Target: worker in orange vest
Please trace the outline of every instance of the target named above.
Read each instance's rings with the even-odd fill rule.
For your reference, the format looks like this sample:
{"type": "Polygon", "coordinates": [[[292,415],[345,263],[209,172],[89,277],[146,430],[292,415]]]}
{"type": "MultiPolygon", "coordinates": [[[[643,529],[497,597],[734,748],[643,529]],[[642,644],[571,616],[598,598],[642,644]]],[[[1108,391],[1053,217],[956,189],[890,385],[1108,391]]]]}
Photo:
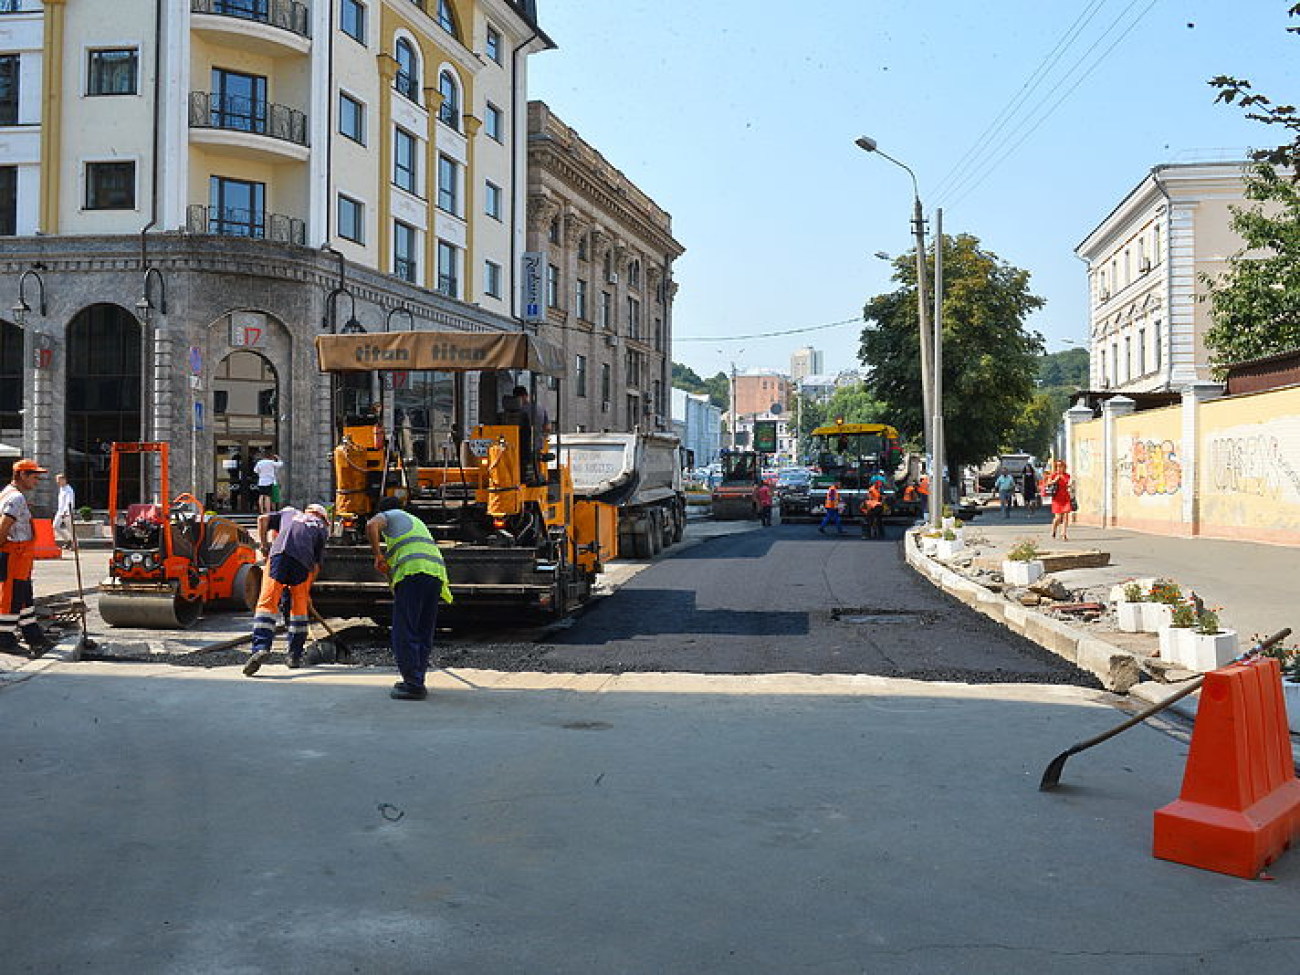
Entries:
{"type": "Polygon", "coordinates": [[[929,478],[927,474],[923,474],[920,479],[918,485],[918,490],[923,499],[928,499],[930,484],[929,478]]]}
{"type": "Polygon", "coordinates": [[[883,537],[884,497],[879,482],[873,481],[868,486],[866,495],[859,509],[864,518],[863,527],[863,537],[883,537]]]}
{"type": "Polygon", "coordinates": [[[840,517],[840,494],[838,483],[832,483],[827,490],[824,507],[825,513],[819,528],[819,533],[825,534],[825,530],[829,523],[834,525],[838,534],[843,534],[840,517]]]}

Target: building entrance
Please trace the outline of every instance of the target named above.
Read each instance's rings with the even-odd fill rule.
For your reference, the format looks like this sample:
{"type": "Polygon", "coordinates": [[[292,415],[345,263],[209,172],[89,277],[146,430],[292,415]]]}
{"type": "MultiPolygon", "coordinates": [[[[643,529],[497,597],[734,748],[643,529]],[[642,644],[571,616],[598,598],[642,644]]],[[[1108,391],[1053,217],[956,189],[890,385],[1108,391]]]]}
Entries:
{"type": "Polygon", "coordinates": [[[224,510],[236,512],[256,512],[253,467],[264,450],[278,452],[279,382],[276,370],[261,354],[247,351],[229,353],[218,365],[212,383],[212,421],[214,444],[214,481],[213,504],[224,510]]]}

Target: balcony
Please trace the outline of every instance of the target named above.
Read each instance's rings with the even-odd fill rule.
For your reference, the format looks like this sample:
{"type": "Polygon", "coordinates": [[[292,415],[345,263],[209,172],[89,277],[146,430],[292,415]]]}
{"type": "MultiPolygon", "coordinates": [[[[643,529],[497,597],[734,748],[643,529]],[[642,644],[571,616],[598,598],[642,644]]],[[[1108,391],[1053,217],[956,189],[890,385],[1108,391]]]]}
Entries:
{"type": "Polygon", "coordinates": [[[305,55],[310,51],[310,10],[307,5],[291,0],[190,0],[194,31],[208,35],[214,42],[280,58],[289,53],[305,55]]]}
{"type": "Polygon", "coordinates": [[[189,122],[192,141],[218,153],[257,158],[274,163],[289,161],[305,161],[309,154],[308,118],[305,114],[292,108],[239,96],[223,96],[206,92],[191,92],[189,102],[189,122]]]}
{"type": "Polygon", "coordinates": [[[187,232],[194,234],[205,234],[270,240],[274,242],[305,245],[306,239],[306,221],[284,215],[239,208],[213,206],[198,204],[187,207],[187,232]]]}
{"type": "Polygon", "coordinates": [[[23,13],[31,13],[38,12],[43,10],[43,4],[38,0],[0,0],[0,14],[23,13]]]}

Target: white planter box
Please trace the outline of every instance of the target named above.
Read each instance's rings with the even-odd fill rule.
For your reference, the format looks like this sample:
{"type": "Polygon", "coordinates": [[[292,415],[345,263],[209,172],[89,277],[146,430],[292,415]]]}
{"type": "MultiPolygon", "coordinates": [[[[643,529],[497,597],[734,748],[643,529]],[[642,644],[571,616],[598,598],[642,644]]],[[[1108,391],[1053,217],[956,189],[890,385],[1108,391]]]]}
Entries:
{"type": "Polygon", "coordinates": [[[1007,584],[1017,586],[1027,586],[1038,580],[1044,573],[1043,563],[1039,560],[1024,561],[1004,560],[1002,564],[1003,579],[1007,584]]]}
{"type": "Polygon", "coordinates": [[[1190,669],[1205,672],[1225,666],[1233,661],[1238,654],[1238,637],[1236,631],[1226,630],[1218,634],[1210,635],[1199,634],[1192,630],[1184,630],[1186,635],[1181,638],[1181,649],[1185,656],[1184,662],[1190,669]]]}
{"type": "Polygon", "coordinates": [[[1121,631],[1134,633],[1143,632],[1143,609],[1144,603],[1140,602],[1118,601],[1116,605],[1117,626],[1121,631]]]}
{"type": "Polygon", "coordinates": [[[1190,661],[1191,654],[1185,643],[1186,639],[1192,635],[1190,628],[1183,627],[1161,626],[1158,631],[1160,658],[1166,662],[1179,665],[1191,669],[1195,669],[1190,661]]]}
{"type": "Polygon", "coordinates": [[[935,547],[935,557],[942,560],[952,558],[963,550],[964,546],[962,540],[959,538],[951,541],[942,539],[938,540],[935,547]]]}
{"type": "Polygon", "coordinates": [[[1172,607],[1165,603],[1141,602],[1142,626],[1141,632],[1154,633],[1160,632],[1161,628],[1170,626],[1172,619],[1172,607]]]}
{"type": "Polygon", "coordinates": [[[1283,695],[1287,712],[1289,729],[1294,733],[1300,733],[1300,683],[1293,683],[1284,679],[1282,683],[1283,695]]]}
{"type": "Polygon", "coordinates": [[[923,554],[932,557],[936,556],[939,544],[942,539],[923,536],[921,538],[921,546],[923,554]]]}
{"type": "Polygon", "coordinates": [[[941,520],[941,528],[944,530],[955,530],[956,526],[955,527],[956,517],[943,517],[941,520]]]}

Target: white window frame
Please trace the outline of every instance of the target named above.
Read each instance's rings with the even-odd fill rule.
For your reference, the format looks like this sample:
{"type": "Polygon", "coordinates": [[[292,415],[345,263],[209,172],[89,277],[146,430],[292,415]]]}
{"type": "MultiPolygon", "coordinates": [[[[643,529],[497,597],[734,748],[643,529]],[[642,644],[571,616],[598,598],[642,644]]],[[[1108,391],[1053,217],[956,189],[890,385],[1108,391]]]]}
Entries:
{"type": "Polygon", "coordinates": [[[485,180],[485,190],[484,213],[488,216],[497,220],[502,221],[502,211],[503,191],[501,187],[489,180],[485,180]]]}
{"type": "Polygon", "coordinates": [[[369,11],[367,5],[359,0],[339,0],[339,31],[362,45],[367,47],[368,25],[368,15],[369,11]],[[355,8],[358,14],[360,37],[346,29],[344,11],[349,8],[355,8]]]}
{"type": "Polygon", "coordinates": [[[340,88],[338,107],[338,130],[341,135],[362,146],[366,146],[367,105],[363,102],[340,88]],[[344,116],[343,106],[345,102],[356,108],[355,116],[358,123],[359,131],[356,135],[344,128],[344,116]]]}
{"type": "Polygon", "coordinates": [[[338,234],[341,238],[363,246],[365,242],[365,203],[341,192],[337,194],[336,217],[338,234]],[[349,236],[345,231],[344,227],[343,212],[345,203],[355,208],[357,236],[349,236]]]}
{"type": "Polygon", "coordinates": [[[502,298],[502,288],[503,270],[501,265],[488,259],[484,261],[484,295],[498,299],[502,298]]]}

